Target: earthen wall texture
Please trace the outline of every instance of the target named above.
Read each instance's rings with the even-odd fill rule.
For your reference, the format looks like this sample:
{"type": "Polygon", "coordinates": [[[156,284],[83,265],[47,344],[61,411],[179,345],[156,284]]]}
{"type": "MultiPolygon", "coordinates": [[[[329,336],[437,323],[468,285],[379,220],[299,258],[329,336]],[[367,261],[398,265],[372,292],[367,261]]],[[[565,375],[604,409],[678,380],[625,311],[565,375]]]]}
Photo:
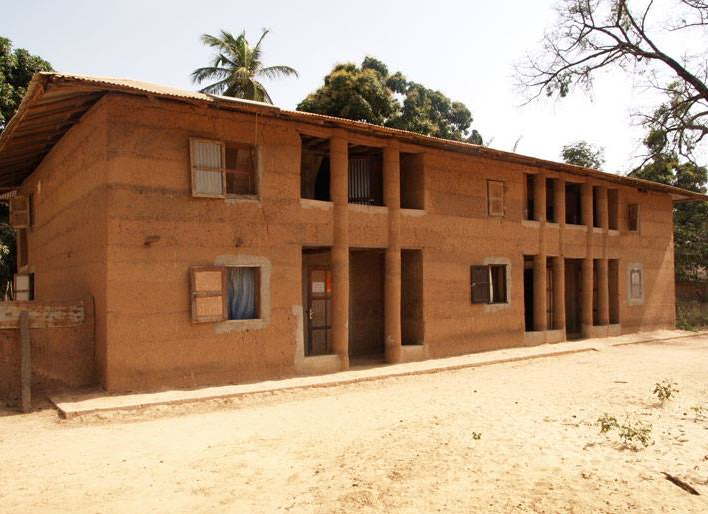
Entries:
{"type": "MultiPolygon", "coordinates": [[[[331,128],[160,100],[112,94],[69,133],[30,180],[44,180],[52,193],[38,222],[48,231],[30,242],[30,264],[36,269],[40,295],[92,294],[96,299],[96,355],[101,383],[112,392],[244,382],[295,374],[295,345],[302,328],[302,248],[333,245],[333,208],[328,202],[300,200],[300,132],[329,138],[331,128]],[[244,261],[266,258],[270,266],[270,310],[267,322],[257,328],[246,328],[238,322],[192,324],[190,312],[189,267],[223,262],[235,256],[244,261]],[[258,200],[192,198],[188,147],[190,136],[257,145],[258,200]],[[146,247],[145,239],[157,235],[160,240],[146,247]]],[[[588,231],[549,224],[544,228],[522,223],[524,171],[539,172],[516,164],[401,144],[402,153],[424,153],[425,210],[401,210],[401,247],[422,250],[423,338],[432,358],[524,344],[523,257],[544,251],[548,256],[587,257],[588,231]],[[470,303],[470,265],[483,264],[491,258],[510,263],[509,304],[488,306],[470,303]],[[487,217],[487,179],[505,181],[505,217],[487,217]]],[[[590,250],[595,257],[620,258],[620,319],[623,333],[669,327],[674,325],[673,262],[671,201],[668,196],[607,184],[620,190],[618,234],[592,233],[590,250]],[[628,264],[643,264],[645,281],[644,304],[630,306],[627,301],[628,264]],[[627,233],[625,207],[633,201],[641,205],[641,233],[627,233]]],[[[349,247],[385,249],[388,243],[388,213],[386,207],[348,206],[349,247]]],[[[383,147],[385,139],[349,134],[350,142],[383,147]]]]}
{"type": "Polygon", "coordinates": [[[104,102],[99,102],[56,144],[37,169],[23,184],[19,194],[33,194],[33,226],[27,229],[28,264],[22,271],[34,272],[35,300],[84,300],[87,310],[87,323],[76,329],[61,329],[33,330],[31,336],[33,348],[38,348],[33,357],[33,371],[58,382],[71,386],[88,385],[104,380],[106,365],[106,326],[107,218],[109,189],[106,154],[107,112],[104,102]],[[93,308],[102,315],[93,323],[93,308]]]}

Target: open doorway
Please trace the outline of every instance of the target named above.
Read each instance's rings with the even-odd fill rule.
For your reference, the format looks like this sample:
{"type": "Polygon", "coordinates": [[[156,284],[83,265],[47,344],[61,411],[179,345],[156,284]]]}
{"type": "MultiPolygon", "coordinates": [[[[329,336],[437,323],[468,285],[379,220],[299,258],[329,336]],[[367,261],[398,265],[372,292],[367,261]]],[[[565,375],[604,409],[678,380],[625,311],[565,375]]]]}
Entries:
{"type": "Polygon", "coordinates": [[[305,356],[327,355],[333,353],[332,342],[332,280],[330,248],[316,247],[314,248],[302,248],[302,274],[304,318],[303,326],[304,330],[305,356]]]}
{"type": "Polygon", "coordinates": [[[349,355],[353,365],[358,365],[384,361],[384,283],[385,251],[381,249],[353,249],[350,253],[349,288],[350,292],[349,309],[349,355]]]}
{"type": "Polygon", "coordinates": [[[581,337],[581,315],[582,281],[582,259],[566,259],[565,270],[565,299],[566,321],[566,333],[567,339],[576,339],[581,337]]]}
{"type": "Polygon", "coordinates": [[[524,258],[524,309],[525,331],[529,332],[534,330],[535,323],[534,314],[534,281],[533,256],[525,255],[524,258]]]}

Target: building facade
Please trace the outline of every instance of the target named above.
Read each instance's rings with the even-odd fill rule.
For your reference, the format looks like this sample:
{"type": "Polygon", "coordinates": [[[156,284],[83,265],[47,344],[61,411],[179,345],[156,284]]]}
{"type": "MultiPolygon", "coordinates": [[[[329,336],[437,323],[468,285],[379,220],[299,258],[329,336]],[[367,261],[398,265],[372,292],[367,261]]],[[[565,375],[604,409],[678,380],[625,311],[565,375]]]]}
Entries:
{"type": "Polygon", "coordinates": [[[123,80],[44,74],[35,77],[22,107],[0,140],[0,176],[5,187],[16,191],[13,219],[19,235],[18,281],[37,300],[89,296],[94,301],[96,381],[110,391],[146,390],[254,381],[269,378],[343,370],[362,362],[395,362],[675,327],[672,202],[706,198],[663,185],[365,124],[123,80]]]}

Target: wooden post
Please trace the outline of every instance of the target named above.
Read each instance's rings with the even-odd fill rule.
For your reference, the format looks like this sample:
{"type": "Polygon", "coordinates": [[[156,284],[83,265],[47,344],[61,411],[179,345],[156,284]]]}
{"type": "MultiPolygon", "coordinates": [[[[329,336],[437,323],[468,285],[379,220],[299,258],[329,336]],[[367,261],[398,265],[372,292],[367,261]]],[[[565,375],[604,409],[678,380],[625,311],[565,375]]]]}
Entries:
{"type": "Polygon", "coordinates": [[[30,325],[30,319],[28,311],[22,311],[19,316],[20,341],[21,345],[21,382],[22,410],[25,414],[31,411],[31,389],[32,379],[31,356],[30,325]]]}

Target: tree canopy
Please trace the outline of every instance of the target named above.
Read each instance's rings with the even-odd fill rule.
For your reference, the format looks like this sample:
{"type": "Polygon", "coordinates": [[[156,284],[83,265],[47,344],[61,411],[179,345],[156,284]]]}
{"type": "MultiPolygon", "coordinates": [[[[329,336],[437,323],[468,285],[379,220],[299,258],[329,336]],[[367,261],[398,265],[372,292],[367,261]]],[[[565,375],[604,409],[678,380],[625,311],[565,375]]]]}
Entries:
{"type": "Polygon", "coordinates": [[[215,94],[264,102],[273,103],[270,95],[261,81],[262,78],[273,79],[291,76],[299,76],[294,68],[285,65],[263,66],[261,43],[270,30],[264,29],[255,46],[251,46],[247,40],[245,31],[235,38],[232,33],[222,30],[219,36],[203,34],[201,38],[202,42],[216,51],[209,66],[196,69],[191,75],[194,83],[200,83],[207,80],[216,80],[199,91],[204,93],[215,94]]]}
{"type": "Polygon", "coordinates": [[[708,3],[704,0],[676,0],[671,7],[648,0],[561,0],[557,9],[557,23],[546,33],[540,52],[528,56],[517,68],[517,76],[521,86],[535,98],[539,96],[564,97],[576,88],[590,90],[595,77],[604,70],[617,69],[632,73],[663,94],[664,100],[658,105],[638,115],[639,121],[649,128],[663,131],[666,135],[666,150],[691,158],[695,147],[708,134],[708,69],[705,65],[707,54],[704,42],[708,32],[708,3]],[[666,48],[681,48],[682,55],[671,55],[666,48]]]}
{"type": "Polygon", "coordinates": [[[31,54],[27,50],[19,48],[12,49],[12,42],[8,39],[0,36],[0,133],[14,114],[22,99],[33,74],[42,71],[52,71],[52,67],[48,62],[37,56],[31,54]]]}
{"type": "Polygon", "coordinates": [[[325,78],[323,86],[306,97],[298,106],[298,110],[340,117],[419,133],[442,138],[482,144],[482,138],[478,131],[470,129],[473,119],[470,111],[462,102],[454,102],[439,91],[429,89],[421,84],[409,80],[400,72],[390,74],[386,64],[373,57],[366,57],[359,67],[353,63],[337,64],[325,78]]]}
{"type": "MultiPolygon", "coordinates": [[[[684,280],[697,281],[708,266],[708,202],[691,202],[674,204],[674,229],[675,269],[677,277],[684,280]]],[[[682,162],[676,152],[666,152],[666,135],[660,131],[652,130],[646,138],[644,142],[653,158],[631,174],[633,176],[666,184],[705,194],[708,177],[707,169],[692,162],[682,162]]]]}
{"type": "MultiPolygon", "coordinates": [[[[51,64],[39,57],[31,54],[25,49],[17,48],[13,50],[11,40],[0,36],[0,133],[3,130],[16,111],[26,91],[33,74],[40,71],[52,71],[51,64]]],[[[7,205],[1,204],[0,209],[0,295],[4,294],[7,283],[11,281],[16,268],[16,252],[15,231],[8,224],[9,213],[7,205]]]]}
{"type": "Polygon", "coordinates": [[[578,141],[567,145],[563,146],[561,153],[562,160],[566,163],[593,169],[601,169],[605,161],[603,148],[599,148],[585,141],[578,141]]]}

